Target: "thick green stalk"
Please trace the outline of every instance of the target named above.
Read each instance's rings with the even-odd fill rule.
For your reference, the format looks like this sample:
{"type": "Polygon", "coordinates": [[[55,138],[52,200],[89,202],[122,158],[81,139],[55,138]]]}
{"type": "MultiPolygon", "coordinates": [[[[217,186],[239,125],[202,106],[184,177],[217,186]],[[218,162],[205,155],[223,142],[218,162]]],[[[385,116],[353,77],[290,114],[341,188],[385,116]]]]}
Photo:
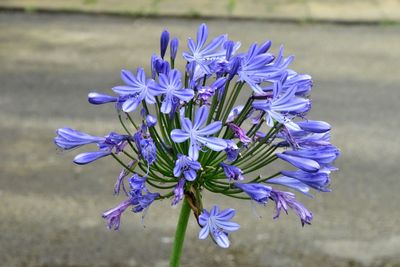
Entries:
{"type": "Polygon", "coordinates": [[[183,245],[186,231],[189,218],[191,209],[189,204],[185,197],[184,198],[176,230],[174,242],[171,254],[170,259],[169,267],[179,267],[181,254],[182,254],[183,245]]]}

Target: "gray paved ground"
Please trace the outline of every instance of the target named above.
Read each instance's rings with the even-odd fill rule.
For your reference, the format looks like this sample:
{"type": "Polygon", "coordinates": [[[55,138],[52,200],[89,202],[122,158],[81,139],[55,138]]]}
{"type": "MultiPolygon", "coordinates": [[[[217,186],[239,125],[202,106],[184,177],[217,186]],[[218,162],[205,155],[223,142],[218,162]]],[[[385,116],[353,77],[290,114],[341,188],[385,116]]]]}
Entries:
{"type": "MultiPolygon", "coordinates": [[[[75,153],[58,153],[52,143],[54,129],[67,125],[100,134],[118,128],[111,106],[96,107],[88,105],[85,98],[90,90],[105,90],[119,82],[119,69],[148,65],[150,53],[158,49],[158,34],[165,27],[182,38],[195,32],[199,21],[167,20],[135,20],[122,18],[11,14],[2,13],[0,17],[0,202],[0,266],[165,266],[179,209],[171,209],[167,201],[153,206],[148,213],[143,228],[137,215],[125,214],[120,232],[107,231],[99,214],[119,201],[112,196],[112,187],[119,168],[113,162],[105,160],[86,167],[74,166],[70,161],[75,153]]],[[[206,207],[215,202],[238,209],[237,220],[243,228],[232,236],[232,248],[223,251],[210,242],[197,240],[198,229],[192,219],[188,232],[182,266],[400,266],[400,195],[399,168],[400,148],[399,126],[400,74],[400,26],[383,27],[316,25],[287,25],[255,22],[212,21],[209,25],[212,33],[229,32],[232,39],[241,39],[245,48],[252,40],[273,39],[275,51],[280,43],[286,44],[288,53],[296,54],[295,70],[311,73],[315,79],[314,106],[311,118],[328,120],[333,126],[333,142],[341,148],[342,156],[338,162],[341,172],[333,175],[332,194],[318,194],[314,200],[301,199],[316,214],[313,225],[302,229],[294,215],[284,216],[276,221],[271,220],[273,209],[269,207],[256,211],[264,217],[258,220],[248,203],[222,199],[207,194],[206,207]]]]}

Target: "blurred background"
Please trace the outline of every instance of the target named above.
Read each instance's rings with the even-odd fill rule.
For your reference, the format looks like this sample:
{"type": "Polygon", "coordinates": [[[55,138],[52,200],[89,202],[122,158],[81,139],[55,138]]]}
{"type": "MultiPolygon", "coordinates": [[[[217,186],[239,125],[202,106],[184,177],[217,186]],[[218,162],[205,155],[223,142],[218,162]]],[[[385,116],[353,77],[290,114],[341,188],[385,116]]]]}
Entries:
{"type": "Polygon", "coordinates": [[[242,41],[242,52],[254,41],[272,40],[274,53],[284,43],[287,54],[297,55],[292,68],[301,73],[309,73],[314,77],[313,108],[309,118],[328,121],[333,127],[331,141],[341,149],[342,155],[337,162],[340,172],[332,174],[332,193],[316,195],[314,199],[300,199],[314,214],[313,225],[302,228],[295,214],[283,215],[277,220],[272,220],[274,210],[270,204],[265,207],[255,207],[248,202],[224,199],[208,193],[204,200],[206,208],[214,203],[239,210],[235,220],[243,227],[231,237],[232,244],[229,250],[220,249],[209,240],[197,240],[198,227],[192,218],[186,237],[182,266],[336,266],[381,266],[389,267],[400,266],[400,166],[399,106],[400,96],[400,0],[367,0],[363,1],[323,0],[184,1],[156,0],[151,1],[103,0],[0,0],[0,266],[73,267],[108,266],[167,266],[170,249],[179,209],[170,207],[170,201],[157,202],[149,209],[143,224],[139,215],[128,212],[124,214],[120,231],[108,231],[101,217],[103,211],[116,205],[121,199],[113,196],[113,186],[120,169],[114,161],[104,159],[82,168],[70,162],[77,152],[65,153],[58,152],[52,142],[55,129],[66,126],[101,135],[113,130],[122,132],[112,106],[91,106],[86,99],[89,91],[110,92],[111,87],[120,83],[119,71],[124,68],[133,70],[142,65],[149,71],[150,55],[159,50],[159,36],[164,27],[181,40],[180,52],[186,48],[186,37],[195,36],[198,24],[208,22],[211,36],[228,32],[230,39],[242,41]]]}

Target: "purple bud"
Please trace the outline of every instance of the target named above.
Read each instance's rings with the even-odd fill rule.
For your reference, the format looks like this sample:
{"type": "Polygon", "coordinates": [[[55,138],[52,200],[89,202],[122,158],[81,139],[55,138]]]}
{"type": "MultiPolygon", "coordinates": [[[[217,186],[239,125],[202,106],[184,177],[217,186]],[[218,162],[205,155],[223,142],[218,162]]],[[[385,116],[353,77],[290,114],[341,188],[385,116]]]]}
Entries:
{"type": "Polygon", "coordinates": [[[117,102],[118,100],[118,98],[113,96],[108,95],[94,92],[92,92],[88,94],[88,102],[92,104],[97,105],[113,102],[117,102]]]}
{"type": "Polygon", "coordinates": [[[175,60],[179,45],[179,40],[175,37],[171,40],[170,47],[170,57],[172,61],[175,60]]]}
{"type": "Polygon", "coordinates": [[[157,123],[157,118],[154,116],[150,114],[149,113],[146,117],[146,123],[148,127],[152,127],[156,125],[157,123]]]}
{"type": "Polygon", "coordinates": [[[234,141],[227,139],[229,140],[225,140],[227,144],[227,148],[225,150],[227,157],[228,161],[235,161],[237,158],[239,153],[239,149],[235,142],[232,142],[234,141]]]}
{"type": "Polygon", "coordinates": [[[331,126],[327,123],[323,121],[319,121],[307,120],[309,121],[304,121],[296,122],[296,123],[302,130],[314,133],[323,133],[329,131],[331,128],[331,126]]]}
{"type": "Polygon", "coordinates": [[[221,161],[220,165],[224,170],[226,176],[228,180],[228,181],[235,180],[244,180],[243,173],[243,171],[239,168],[235,166],[226,164],[222,162],[221,161]]]}
{"type": "Polygon", "coordinates": [[[178,204],[183,198],[184,196],[184,191],[185,179],[180,179],[177,185],[173,191],[174,193],[174,197],[171,204],[174,205],[178,204]]]}
{"type": "Polygon", "coordinates": [[[228,123],[229,128],[232,130],[235,136],[235,137],[239,138],[241,142],[245,145],[252,142],[251,138],[248,137],[243,129],[236,125],[232,123],[228,123]]]}
{"type": "Polygon", "coordinates": [[[87,152],[79,154],[74,158],[73,162],[80,165],[84,165],[92,162],[96,160],[106,156],[111,155],[111,152],[107,151],[97,151],[95,152],[87,152]]]}
{"type": "Polygon", "coordinates": [[[164,58],[165,54],[166,51],[168,46],[170,35],[168,31],[166,30],[165,30],[161,33],[160,42],[160,54],[162,59],[164,58]]]}
{"type": "Polygon", "coordinates": [[[111,209],[104,212],[102,216],[103,218],[107,220],[107,225],[108,229],[110,229],[114,228],[114,230],[118,230],[120,225],[120,218],[122,213],[132,204],[130,199],[127,199],[119,204],[119,205],[111,209]]]}
{"type": "Polygon", "coordinates": [[[285,154],[281,153],[277,153],[276,156],[281,159],[288,162],[296,167],[301,169],[307,172],[316,172],[320,169],[320,165],[314,160],[285,154]]]}
{"type": "Polygon", "coordinates": [[[246,184],[240,183],[234,183],[234,185],[242,190],[247,194],[254,200],[261,204],[263,204],[267,203],[269,197],[272,189],[271,187],[263,184],[257,183],[250,183],[246,184]]]}

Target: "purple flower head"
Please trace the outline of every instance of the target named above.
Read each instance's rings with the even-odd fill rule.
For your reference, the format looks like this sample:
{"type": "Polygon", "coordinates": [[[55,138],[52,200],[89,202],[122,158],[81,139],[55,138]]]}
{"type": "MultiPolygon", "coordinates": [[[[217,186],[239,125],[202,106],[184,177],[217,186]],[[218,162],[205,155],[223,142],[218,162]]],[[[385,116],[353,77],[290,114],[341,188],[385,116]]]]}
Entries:
{"type": "Polygon", "coordinates": [[[160,42],[160,54],[162,59],[164,59],[165,53],[167,49],[169,41],[170,35],[168,31],[166,30],[165,30],[161,33],[160,42]]]}
{"type": "Polygon", "coordinates": [[[182,126],[182,130],[180,129],[174,129],[171,133],[171,137],[174,142],[179,143],[183,142],[189,139],[190,140],[189,151],[188,156],[194,160],[197,160],[199,156],[199,151],[203,145],[214,151],[219,151],[224,150],[227,146],[226,141],[220,138],[214,137],[207,137],[219,131],[223,124],[219,121],[214,122],[204,127],[202,127],[205,123],[208,117],[208,108],[205,106],[201,106],[198,110],[195,115],[194,122],[187,118],[183,118],[181,122],[182,126]]]}
{"type": "Polygon", "coordinates": [[[194,181],[196,178],[196,171],[201,169],[201,166],[199,162],[188,157],[184,155],[179,154],[177,159],[175,163],[175,168],[174,166],[173,172],[175,177],[179,178],[182,174],[183,173],[186,180],[189,181],[194,181]]]}
{"type": "Polygon", "coordinates": [[[199,217],[199,223],[202,227],[202,228],[199,234],[199,239],[206,239],[209,234],[217,245],[223,248],[228,248],[230,244],[228,237],[229,233],[237,230],[241,227],[239,224],[230,221],[235,215],[235,209],[226,209],[220,212],[218,206],[213,206],[209,213],[205,208],[199,217]]]}
{"type": "Polygon", "coordinates": [[[171,40],[170,47],[170,57],[173,62],[175,60],[179,45],[179,40],[175,37],[171,40]]]}
{"type": "Polygon", "coordinates": [[[245,146],[252,142],[252,139],[247,136],[244,130],[235,124],[231,123],[228,123],[229,128],[233,131],[235,137],[239,138],[239,139],[245,146]]]}
{"type": "Polygon", "coordinates": [[[234,185],[238,188],[239,188],[248,195],[250,196],[250,198],[261,204],[266,204],[270,195],[272,188],[269,186],[259,183],[239,183],[235,182],[234,185]]]}
{"type": "Polygon", "coordinates": [[[113,91],[126,98],[122,105],[122,110],[125,112],[133,112],[144,99],[148,104],[153,104],[156,102],[154,96],[149,91],[148,87],[152,80],[146,78],[143,68],[137,68],[137,74],[135,77],[130,71],[122,70],[121,75],[122,79],[126,85],[119,86],[111,88],[113,91]]]}
{"type": "Polygon", "coordinates": [[[293,87],[282,93],[282,85],[279,81],[274,84],[274,90],[271,98],[263,100],[257,100],[253,102],[253,106],[255,109],[262,110],[266,112],[266,121],[269,127],[274,127],[274,121],[287,125],[288,124],[295,124],[290,120],[294,116],[301,116],[310,109],[311,102],[307,99],[295,96],[296,88],[297,87],[293,87]]]}
{"type": "Polygon", "coordinates": [[[156,96],[163,95],[163,101],[161,107],[161,112],[168,113],[172,110],[173,102],[178,102],[179,100],[187,102],[191,100],[194,96],[194,91],[191,89],[182,89],[181,77],[181,73],[176,69],[170,71],[168,75],[162,74],[162,72],[159,76],[159,83],[154,83],[149,87],[152,94],[156,96]]]}
{"type": "Polygon", "coordinates": [[[278,218],[282,209],[287,213],[288,212],[288,208],[290,208],[297,214],[301,221],[302,226],[304,226],[304,224],[311,224],[311,220],[313,219],[313,216],[311,212],[305,207],[300,203],[295,200],[295,196],[293,193],[287,192],[279,191],[275,189],[272,189],[270,198],[275,202],[276,206],[276,213],[274,217],[274,219],[278,218]]]}
{"type": "Polygon", "coordinates": [[[235,166],[226,164],[222,162],[221,161],[220,165],[223,169],[228,180],[228,181],[235,180],[244,180],[243,173],[243,171],[239,168],[235,166]]]}
{"type": "Polygon", "coordinates": [[[180,179],[177,185],[173,191],[174,193],[174,197],[171,204],[174,205],[178,204],[183,198],[184,197],[184,193],[185,179],[180,179]]]}
{"type": "Polygon", "coordinates": [[[227,139],[229,140],[225,140],[227,144],[227,146],[225,150],[227,157],[228,161],[235,161],[237,158],[239,154],[239,149],[235,142],[232,142],[234,141],[227,139]]]}
{"type": "Polygon", "coordinates": [[[208,32],[207,25],[203,23],[199,27],[197,34],[197,40],[196,44],[192,38],[188,38],[188,44],[189,52],[184,52],[183,57],[189,62],[195,62],[201,69],[204,74],[211,74],[210,64],[211,64],[216,60],[225,57],[226,51],[223,47],[223,45],[227,39],[227,35],[221,35],[213,39],[209,44],[205,45],[208,36],[208,32]]]}
{"type": "Polygon", "coordinates": [[[118,97],[108,95],[100,93],[94,92],[92,92],[88,94],[88,102],[92,104],[97,105],[114,102],[116,102],[118,101],[118,97]]]}
{"type": "Polygon", "coordinates": [[[118,230],[120,225],[120,221],[122,213],[132,204],[130,199],[127,199],[122,202],[117,206],[111,209],[104,212],[102,216],[107,222],[107,226],[111,231],[111,229],[118,230]]]}
{"type": "Polygon", "coordinates": [[[146,125],[149,127],[154,127],[157,123],[157,117],[154,116],[150,114],[149,114],[147,115],[146,116],[146,125]]]}

